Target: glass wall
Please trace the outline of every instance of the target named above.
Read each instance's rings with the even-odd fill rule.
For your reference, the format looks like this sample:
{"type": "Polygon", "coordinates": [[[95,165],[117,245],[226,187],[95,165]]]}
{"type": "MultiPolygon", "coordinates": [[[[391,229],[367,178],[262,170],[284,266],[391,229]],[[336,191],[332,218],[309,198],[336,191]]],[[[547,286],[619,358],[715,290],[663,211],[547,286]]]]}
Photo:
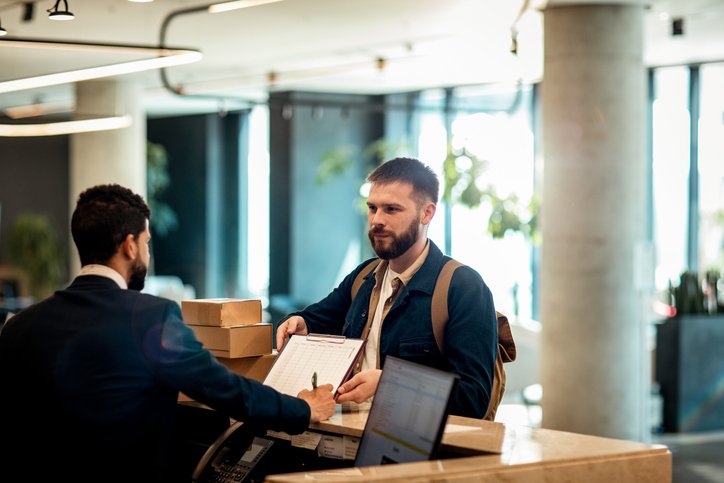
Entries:
{"type": "Polygon", "coordinates": [[[724,267],[724,89],[724,63],[660,68],[654,70],[653,123],[652,127],[653,165],[653,211],[654,241],[656,248],[656,286],[659,291],[665,291],[670,284],[677,285],[682,271],[696,272],[700,277],[708,270],[721,271],[724,267]]]}
{"type": "Polygon", "coordinates": [[[701,103],[699,123],[698,157],[699,173],[699,243],[698,250],[699,272],[703,273],[708,270],[724,270],[724,88],[724,64],[702,65],[700,72],[700,97],[701,103]]]}
{"type": "MultiPolygon", "coordinates": [[[[488,86],[430,90],[419,93],[419,108],[414,112],[409,144],[419,158],[432,166],[441,180],[445,179],[445,162],[450,150],[456,154],[455,165],[459,172],[475,173],[473,183],[480,194],[478,203],[465,202],[460,192],[454,193],[450,203],[441,203],[429,232],[430,238],[450,255],[478,270],[492,290],[497,309],[515,317],[534,318],[537,260],[535,255],[539,240],[526,230],[499,231],[508,221],[499,219],[515,215],[524,223],[535,213],[527,205],[535,198],[541,161],[536,159],[534,89],[529,86],[521,88],[488,86]],[[470,168],[473,161],[479,163],[477,171],[470,168]]],[[[652,236],[655,247],[655,281],[657,290],[662,294],[686,269],[700,273],[724,268],[724,89],[724,64],[709,64],[698,67],[680,66],[653,69],[651,140],[652,236]],[[697,125],[691,125],[692,113],[699,116],[697,125]],[[697,167],[696,176],[690,177],[692,163],[697,167]],[[691,260],[696,260],[696,266],[690,268],[691,260]]],[[[248,179],[267,181],[249,185],[247,259],[248,267],[246,284],[251,296],[265,297],[269,278],[268,200],[269,192],[268,112],[264,106],[254,110],[250,120],[248,179]]]]}
{"type": "Polygon", "coordinates": [[[247,252],[245,257],[247,261],[248,270],[245,275],[242,271],[240,276],[246,276],[246,281],[240,285],[248,289],[250,297],[266,299],[268,293],[269,277],[269,195],[270,164],[269,159],[269,114],[267,106],[257,106],[251,112],[249,119],[248,141],[249,145],[246,180],[254,180],[247,185],[248,200],[241,200],[242,208],[246,207],[248,224],[247,235],[247,243],[241,245],[246,246],[247,252]]]}
{"type": "Polygon", "coordinates": [[[656,256],[655,282],[657,290],[665,290],[670,281],[675,281],[687,265],[688,196],[690,130],[688,96],[689,98],[689,69],[685,67],[658,68],[654,74],[654,88],[652,133],[653,161],[653,219],[656,256]]]}
{"type": "Polygon", "coordinates": [[[510,215],[518,216],[526,223],[532,214],[528,209],[534,193],[534,140],[531,106],[531,88],[495,87],[454,89],[447,118],[445,112],[421,114],[419,149],[421,159],[436,164],[432,166],[443,180],[443,164],[446,157],[448,143],[454,154],[457,171],[473,177],[456,184],[448,210],[441,204],[428,236],[441,247],[449,246],[449,255],[474,268],[480,273],[492,291],[497,309],[513,317],[532,318],[533,273],[531,259],[533,241],[528,232],[512,229],[505,231],[510,215]],[[449,231],[447,235],[444,230],[445,216],[449,216],[449,231]],[[468,190],[470,183],[474,183],[476,189],[468,190]],[[450,123],[449,132],[446,128],[446,120],[450,123]]]}

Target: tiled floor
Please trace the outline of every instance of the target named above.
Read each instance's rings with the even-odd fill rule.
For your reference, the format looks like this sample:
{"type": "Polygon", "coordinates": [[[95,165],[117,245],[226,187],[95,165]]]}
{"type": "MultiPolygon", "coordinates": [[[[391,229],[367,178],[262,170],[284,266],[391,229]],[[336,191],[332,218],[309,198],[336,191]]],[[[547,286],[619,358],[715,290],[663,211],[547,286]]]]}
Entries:
{"type": "Polygon", "coordinates": [[[690,434],[662,434],[653,436],[653,442],[667,445],[672,453],[673,461],[673,483],[724,483],[724,431],[690,434]]]}
{"type": "MultiPolygon", "coordinates": [[[[673,460],[672,475],[672,483],[724,483],[724,431],[702,433],[656,434],[652,436],[652,443],[667,445],[671,452],[673,460]]],[[[509,400],[504,402],[500,406],[496,415],[496,421],[535,427],[540,427],[542,416],[541,406],[527,406],[509,400]]]]}

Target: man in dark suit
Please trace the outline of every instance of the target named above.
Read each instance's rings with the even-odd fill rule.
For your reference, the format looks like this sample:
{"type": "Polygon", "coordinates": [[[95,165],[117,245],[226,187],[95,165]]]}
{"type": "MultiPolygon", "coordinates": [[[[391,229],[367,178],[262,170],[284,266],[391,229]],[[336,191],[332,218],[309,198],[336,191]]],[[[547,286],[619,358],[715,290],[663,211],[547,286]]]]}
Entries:
{"type": "Polygon", "coordinates": [[[16,470],[16,478],[37,480],[40,476],[68,481],[164,481],[168,475],[167,461],[171,430],[179,391],[230,417],[270,429],[298,433],[333,414],[335,405],[329,384],[299,394],[298,398],[282,395],[271,388],[232,373],[216,361],[184,323],[177,303],[141,293],[150,257],[149,208],[140,196],[119,185],[100,185],[82,192],[72,217],[71,230],[83,266],[78,277],[67,288],[26,309],[8,321],[0,333],[0,439],[5,450],[0,455],[0,481],[16,470]]]}

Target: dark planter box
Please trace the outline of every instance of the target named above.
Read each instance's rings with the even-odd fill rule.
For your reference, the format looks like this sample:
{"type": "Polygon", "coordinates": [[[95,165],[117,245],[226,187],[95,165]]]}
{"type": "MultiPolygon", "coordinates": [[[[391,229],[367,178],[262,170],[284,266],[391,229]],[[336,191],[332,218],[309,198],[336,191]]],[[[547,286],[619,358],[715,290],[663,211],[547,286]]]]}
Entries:
{"type": "Polygon", "coordinates": [[[710,315],[683,315],[668,319],[657,326],[655,375],[660,385],[663,402],[663,431],[668,432],[682,432],[716,430],[724,429],[724,314],[710,315]]]}

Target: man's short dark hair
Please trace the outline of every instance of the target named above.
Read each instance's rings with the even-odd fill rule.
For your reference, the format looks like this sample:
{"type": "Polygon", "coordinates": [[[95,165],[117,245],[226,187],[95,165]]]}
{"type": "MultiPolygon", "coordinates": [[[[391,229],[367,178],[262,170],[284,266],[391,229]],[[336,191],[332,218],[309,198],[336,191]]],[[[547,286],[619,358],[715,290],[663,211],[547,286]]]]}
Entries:
{"type": "Polygon", "coordinates": [[[117,184],[108,184],[91,187],[80,194],[71,221],[71,230],[74,241],[79,253],[81,264],[84,265],[96,263],[103,264],[109,261],[128,234],[138,237],[146,228],[146,220],[150,218],[150,209],[141,196],[124,187],[117,184]]]}
{"type": "Polygon", "coordinates": [[[404,182],[412,184],[414,193],[417,199],[419,205],[427,201],[438,202],[439,182],[436,175],[429,166],[414,158],[399,157],[385,162],[368,175],[367,181],[371,183],[377,183],[404,182]]]}

